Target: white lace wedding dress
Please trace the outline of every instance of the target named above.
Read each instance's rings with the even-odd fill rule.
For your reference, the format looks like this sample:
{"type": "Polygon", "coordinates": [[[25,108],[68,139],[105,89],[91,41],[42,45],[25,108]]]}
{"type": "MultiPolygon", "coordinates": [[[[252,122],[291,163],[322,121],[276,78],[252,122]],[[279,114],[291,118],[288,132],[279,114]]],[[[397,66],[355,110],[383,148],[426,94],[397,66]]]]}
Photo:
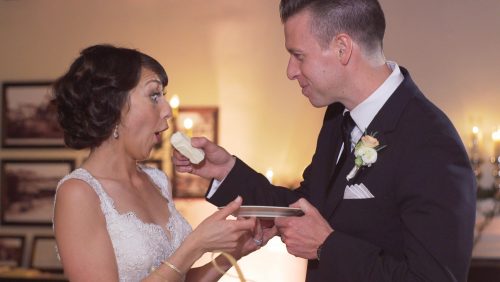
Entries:
{"type": "Polygon", "coordinates": [[[138,218],[134,212],[129,212],[125,214],[119,214],[115,208],[113,200],[105,191],[97,179],[94,178],[87,170],[80,168],[75,170],[65,177],[59,182],[58,187],[65,181],[69,179],[79,179],[84,181],[90,185],[95,191],[99,197],[101,209],[106,219],[107,229],[110,236],[116,257],[120,281],[134,282],[139,281],[147,276],[153,267],[159,267],[162,261],[168,258],[179,246],[188,234],[192,231],[191,227],[175,208],[169,186],[169,182],[165,174],[161,171],[157,169],[139,165],[140,169],[147,173],[156,186],[161,190],[161,194],[167,199],[170,216],[166,228],[172,236],[168,237],[161,226],[155,224],[145,223],[138,218]]]}

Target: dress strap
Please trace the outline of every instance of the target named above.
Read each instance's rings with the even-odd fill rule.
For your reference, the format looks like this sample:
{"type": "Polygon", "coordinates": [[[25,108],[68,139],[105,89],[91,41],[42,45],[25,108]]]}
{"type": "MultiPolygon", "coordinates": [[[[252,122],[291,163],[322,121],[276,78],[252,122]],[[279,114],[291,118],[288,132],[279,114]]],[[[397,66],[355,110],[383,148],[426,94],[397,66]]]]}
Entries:
{"type": "Polygon", "coordinates": [[[114,207],[113,199],[107,194],[98,180],[89,173],[86,169],[82,168],[78,168],[60,180],[57,186],[56,193],[59,188],[61,184],[70,179],[76,179],[81,180],[85,182],[95,191],[99,198],[101,203],[101,208],[105,216],[112,214],[117,213],[114,207]]]}

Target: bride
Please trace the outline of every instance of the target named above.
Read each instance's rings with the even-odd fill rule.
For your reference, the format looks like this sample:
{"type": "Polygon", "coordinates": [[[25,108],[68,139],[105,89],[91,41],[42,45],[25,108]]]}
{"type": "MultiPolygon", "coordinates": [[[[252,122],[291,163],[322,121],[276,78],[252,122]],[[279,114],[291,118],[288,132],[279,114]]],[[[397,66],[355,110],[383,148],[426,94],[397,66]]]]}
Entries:
{"type": "MultiPolygon", "coordinates": [[[[136,163],[148,158],[153,147],[160,142],[162,133],[168,129],[167,121],[171,116],[171,108],[163,96],[168,80],[163,67],[153,58],[135,50],[104,45],[96,45],[83,50],[67,72],[54,83],[54,102],[57,106],[60,124],[64,131],[65,144],[72,149],[90,149],[90,154],[82,165],[60,181],[57,189],[53,222],[59,255],[69,281],[217,281],[222,275],[211,263],[197,268],[191,268],[194,262],[206,252],[223,251],[233,255],[237,259],[257,249],[277,233],[275,229],[268,229],[263,232],[255,218],[234,220],[225,219],[242,204],[242,198],[238,197],[226,207],[214,213],[193,230],[175,208],[168,179],[163,171],[136,163]]],[[[215,262],[226,271],[231,267],[230,261],[220,255],[215,262]]]]}

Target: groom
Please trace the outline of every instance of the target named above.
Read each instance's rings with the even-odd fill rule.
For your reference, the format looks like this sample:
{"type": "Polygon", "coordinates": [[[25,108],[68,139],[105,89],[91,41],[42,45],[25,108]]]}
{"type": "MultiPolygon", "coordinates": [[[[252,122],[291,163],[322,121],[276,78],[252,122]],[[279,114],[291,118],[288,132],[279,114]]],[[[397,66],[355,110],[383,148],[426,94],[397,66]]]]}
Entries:
{"type": "Polygon", "coordinates": [[[408,71],[394,62],[386,61],[382,50],[385,22],[383,12],[377,0],[281,0],[280,10],[285,32],[285,44],[290,56],[287,71],[288,78],[298,81],[304,95],[314,107],[327,107],[314,156],[303,174],[303,181],[296,190],[271,185],[264,176],[258,173],[220,147],[203,138],[193,138],[192,145],[201,148],[206,152],[205,161],[199,166],[194,166],[177,152],[173,155],[177,172],[187,172],[214,179],[207,196],[210,202],[220,206],[241,195],[246,205],[271,205],[300,207],[306,215],[299,217],[279,218],[274,221],[290,254],[308,259],[307,281],[466,281],[471,254],[475,211],[475,180],[463,145],[449,118],[425,97],[412,80],[408,71]]]}

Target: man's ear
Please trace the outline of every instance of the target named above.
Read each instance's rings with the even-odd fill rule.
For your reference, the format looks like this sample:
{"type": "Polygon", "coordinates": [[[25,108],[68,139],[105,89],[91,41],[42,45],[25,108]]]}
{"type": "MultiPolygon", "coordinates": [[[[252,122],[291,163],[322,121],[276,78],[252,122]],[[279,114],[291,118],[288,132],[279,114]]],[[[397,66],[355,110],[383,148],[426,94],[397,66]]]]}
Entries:
{"type": "Polygon", "coordinates": [[[334,46],[331,46],[336,53],[340,63],[344,65],[348,63],[351,57],[353,49],[353,42],[351,38],[348,34],[344,33],[337,34],[331,43],[334,46]]]}

